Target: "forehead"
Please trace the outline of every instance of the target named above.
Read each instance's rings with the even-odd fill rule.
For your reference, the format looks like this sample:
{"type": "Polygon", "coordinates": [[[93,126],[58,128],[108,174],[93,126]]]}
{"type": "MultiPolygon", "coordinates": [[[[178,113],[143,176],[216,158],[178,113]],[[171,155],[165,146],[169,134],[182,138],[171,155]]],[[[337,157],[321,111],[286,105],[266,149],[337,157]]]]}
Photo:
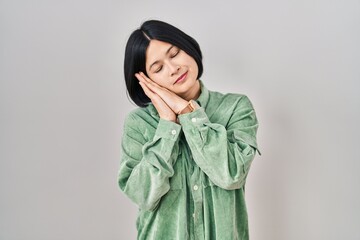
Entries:
{"type": "Polygon", "coordinates": [[[161,59],[161,58],[165,57],[167,51],[172,45],[172,44],[154,39],[150,41],[149,45],[146,50],[146,65],[149,65],[156,61],[161,59]]]}

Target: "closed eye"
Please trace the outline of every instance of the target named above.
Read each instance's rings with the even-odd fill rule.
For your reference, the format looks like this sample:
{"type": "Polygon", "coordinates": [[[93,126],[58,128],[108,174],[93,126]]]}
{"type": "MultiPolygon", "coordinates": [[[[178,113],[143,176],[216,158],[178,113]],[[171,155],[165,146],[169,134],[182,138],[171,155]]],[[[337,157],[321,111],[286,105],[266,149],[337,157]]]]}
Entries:
{"type": "Polygon", "coordinates": [[[178,55],[178,53],[181,51],[179,50],[178,50],[169,57],[173,58],[178,55]]]}
{"type": "Polygon", "coordinates": [[[160,72],[162,68],[162,66],[161,66],[154,72],[156,73],[160,72]]]}
{"type": "MultiPolygon", "coordinates": [[[[175,57],[179,54],[180,50],[181,49],[177,49],[175,52],[170,55],[170,58],[174,58],[175,57]]],[[[161,66],[155,70],[154,73],[158,73],[162,70],[163,66],[161,66]]]]}

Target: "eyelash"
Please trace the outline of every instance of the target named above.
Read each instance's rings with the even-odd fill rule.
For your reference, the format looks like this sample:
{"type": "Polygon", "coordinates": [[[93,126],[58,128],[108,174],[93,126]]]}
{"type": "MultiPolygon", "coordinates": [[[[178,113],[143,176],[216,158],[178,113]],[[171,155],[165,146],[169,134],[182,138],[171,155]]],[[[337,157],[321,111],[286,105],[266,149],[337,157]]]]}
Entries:
{"type": "Polygon", "coordinates": [[[171,58],[173,58],[179,54],[180,50],[177,50],[172,56],[171,54],[171,58]]]}
{"type": "MultiPolygon", "coordinates": [[[[177,50],[174,54],[169,57],[173,58],[175,57],[179,54],[180,50],[177,50]]],[[[161,66],[154,72],[156,73],[160,72],[162,70],[162,66],[161,66]]]]}
{"type": "Polygon", "coordinates": [[[162,68],[162,66],[161,66],[154,72],[156,73],[160,72],[162,68]]]}

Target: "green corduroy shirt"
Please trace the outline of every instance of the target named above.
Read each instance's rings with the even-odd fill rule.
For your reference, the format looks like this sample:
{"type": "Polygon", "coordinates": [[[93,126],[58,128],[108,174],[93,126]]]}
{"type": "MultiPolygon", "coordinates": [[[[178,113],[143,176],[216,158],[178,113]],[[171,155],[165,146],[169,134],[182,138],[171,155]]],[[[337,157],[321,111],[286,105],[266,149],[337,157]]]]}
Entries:
{"type": "Polygon", "coordinates": [[[224,94],[208,90],[200,80],[201,93],[196,101],[200,107],[195,111],[178,116],[179,124],[159,118],[156,108],[151,104],[144,108],[138,108],[130,112],[125,119],[122,141],[121,161],[119,169],[118,182],[120,188],[139,208],[136,224],[138,234],[136,239],[157,240],[234,240],[249,240],[248,218],[245,200],[245,181],[257,150],[261,156],[257,146],[256,135],[258,127],[258,123],[254,108],[248,97],[242,94],[224,94]]]}

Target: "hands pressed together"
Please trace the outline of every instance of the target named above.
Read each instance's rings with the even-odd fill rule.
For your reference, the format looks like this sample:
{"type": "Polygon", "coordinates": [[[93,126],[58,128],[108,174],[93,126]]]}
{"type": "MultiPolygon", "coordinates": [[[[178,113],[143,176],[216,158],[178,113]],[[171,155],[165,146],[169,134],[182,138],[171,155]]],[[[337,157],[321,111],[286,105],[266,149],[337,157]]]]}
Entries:
{"type": "Polygon", "coordinates": [[[177,113],[184,109],[188,105],[188,101],[182,98],[173,92],[159,85],[149,78],[142,72],[134,74],[139,81],[139,83],[144,91],[144,92],[150,99],[157,110],[159,114],[160,118],[171,121],[177,122],[177,113]]]}

